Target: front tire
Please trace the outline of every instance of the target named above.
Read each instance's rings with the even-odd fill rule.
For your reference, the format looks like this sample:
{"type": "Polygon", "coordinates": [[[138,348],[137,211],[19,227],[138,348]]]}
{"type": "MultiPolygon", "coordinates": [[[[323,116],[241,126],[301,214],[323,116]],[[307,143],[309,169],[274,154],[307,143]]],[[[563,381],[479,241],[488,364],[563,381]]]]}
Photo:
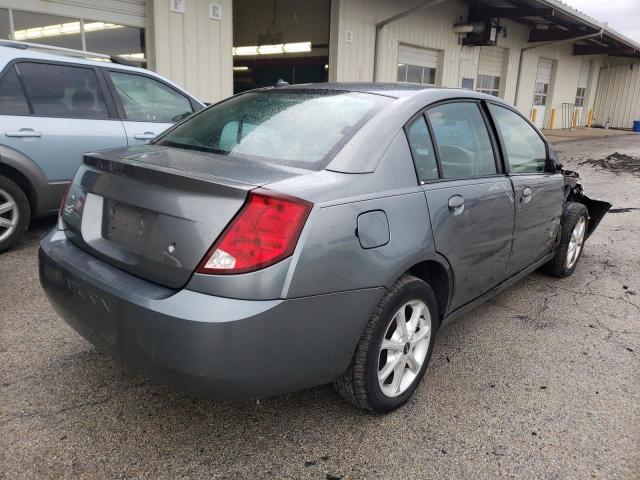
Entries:
{"type": "Polygon", "coordinates": [[[555,256],[549,263],[544,266],[543,270],[550,275],[560,278],[564,278],[570,276],[575,270],[579,259],[582,253],[589,221],[588,210],[584,205],[576,202],[570,202],[567,206],[564,213],[561,224],[561,238],[555,256]]]}
{"type": "Polygon", "coordinates": [[[357,407],[380,413],[390,412],[404,404],[413,394],[425,373],[432,353],[439,320],[437,305],[433,291],[425,282],[413,276],[403,275],[386,293],[374,311],[360,339],[352,362],[343,376],[334,382],[335,389],[349,402],[357,407]]]}
{"type": "Polygon", "coordinates": [[[22,189],[13,181],[5,177],[0,176],[0,253],[6,250],[24,235],[30,223],[30,207],[28,199],[22,189]]]}

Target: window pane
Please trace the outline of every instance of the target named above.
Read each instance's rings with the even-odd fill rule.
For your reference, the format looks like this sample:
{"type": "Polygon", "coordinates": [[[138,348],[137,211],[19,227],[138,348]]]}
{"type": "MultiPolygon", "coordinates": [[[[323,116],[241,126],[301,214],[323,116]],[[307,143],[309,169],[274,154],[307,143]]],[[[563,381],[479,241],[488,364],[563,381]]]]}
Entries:
{"type": "Polygon", "coordinates": [[[419,180],[424,181],[438,178],[437,164],[432,143],[424,117],[420,116],[408,129],[407,134],[419,180]]]}
{"type": "Polygon", "coordinates": [[[435,138],[440,154],[444,178],[472,177],[493,174],[497,173],[491,142],[483,118],[477,104],[468,102],[442,104],[427,111],[433,127],[435,138]]]}
{"type": "Polygon", "coordinates": [[[248,158],[277,164],[316,170],[323,168],[333,156],[389,99],[381,96],[355,93],[323,93],[299,91],[272,90],[247,93],[213,106],[193,117],[171,131],[158,142],[162,145],[216,153],[233,158],[248,158]]]}
{"type": "Polygon", "coordinates": [[[520,116],[513,112],[505,108],[497,106],[491,104],[489,107],[504,141],[508,163],[511,172],[518,173],[536,173],[545,171],[546,157],[546,148],[542,139],[529,123],[520,116]]]}
{"type": "Polygon", "coordinates": [[[407,82],[418,83],[422,83],[422,75],[423,67],[419,66],[411,65],[407,65],[407,82]]]}
{"type": "Polygon", "coordinates": [[[10,32],[9,13],[7,9],[0,8],[0,39],[10,39],[10,32]]]}
{"type": "Polygon", "coordinates": [[[92,69],[86,68],[25,62],[18,65],[27,93],[36,115],[83,118],[107,118],[108,114],[104,98],[95,73],[92,69]]]}
{"type": "Polygon", "coordinates": [[[465,89],[473,90],[474,86],[474,80],[471,78],[463,78],[462,81],[461,86],[464,90],[465,89]]]}
{"type": "Polygon", "coordinates": [[[175,90],[153,79],[139,75],[114,72],[109,72],[124,108],[128,120],[166,123],[177,122],[193,111],[189,100],[175,90]]]}
{"type": "Polygon", "coordinates": [[[425,67],[424,70],[424,76],[423,83],[426,84],[431,85],[435,85],[436,71],[436,69],[425,67]]]}
{"type": "Polygon", "coordinates": [[[29,114],[29,108],[16,73],[14,68],[12,67],[0,82],[0,114],[13,115],[29,114]]]}
{"type": "Polygon", "coordinates": [[[404,64],[398,64],[398,73],[397,80],[403,82],[407,81],[406,80],[407,66],[404,64]]]}
{"type": "Polygon", "coordinates": [[[13,10],[14,26],[14,39],[28,42],[45,44],[67,48],[78,49],[82,49],[82,42],[80,32],[80,19],[13,10]]]}
{"type": "Polygon", "coordinates": [[[87,50],[93,52],[121,56],[126,59],[133,61],[140,61],[144,65],[146,62],[145,52],[144,29],[140,28],[122,26],[122,25],[85,20],[84,25],[86,45],[87,50]]]}

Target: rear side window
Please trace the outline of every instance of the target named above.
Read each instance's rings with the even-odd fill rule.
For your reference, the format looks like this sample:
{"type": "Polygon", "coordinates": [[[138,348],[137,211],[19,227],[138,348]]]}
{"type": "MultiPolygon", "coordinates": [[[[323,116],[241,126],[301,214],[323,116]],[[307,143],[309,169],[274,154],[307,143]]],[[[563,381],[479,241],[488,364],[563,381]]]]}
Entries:
{"type": "Polygon", "coordinates": [[[11,115],[20,115],[29,114],[29,107],[14,67],[12,66],[2,79],[0,82],[0,114],[11,115]]]}
{"type": "Polygon", "coordinates": [[[422,182],[439,178],[436,159],[433,146],[424,116],[420,115],[407,129],[407,137],[410,145],[418,176],[419,181],[422,182]]]}
{"type": "Polygon", "coordinates": [[[110,76],[123,107],[127,120],[164,123],[173,123],[181,120],[193,112],[189,99],[175,90],[154,79],[139,75],[109,71],[110,76]]]}
{"type": "Polygon", "coordinates": [[[24,62],[17,66],[33,108],[33,115],[79,118],[108,118],[108,112],[102,91],[94,69],[61,65],[24,62]]]}
{"type": "Polygon", "coordinates": [[[278,164],[316,170],[324,168],[337,152],[382,106],[391,100],[383,96],[351,92],[323,91],[286,89],[251,92],[237,96],[208,108],[171,130],[157,142],[162,145],[203,151],[226,155],[233,158],[250,158],[278,164]]]}
{"type": "Polygon", "coordinates": [[[545,171],[546,159],[546,146],[540,136],[529,123],[520,116],[508,109],[493,104],[489,104],[490,111],[494,119],[503,140],[510,172],[515,173],[540,173],[545,171]]]}
{"type": "Polygon", "coordinates": [[[475,177],[496,174],[497,170],[492,145],[479,105],[473,102],[459,102],[439,105],[428,110],[427,114],[431,123],[440,156],[443,174],[443,178],[456,178],[475,177]]]}

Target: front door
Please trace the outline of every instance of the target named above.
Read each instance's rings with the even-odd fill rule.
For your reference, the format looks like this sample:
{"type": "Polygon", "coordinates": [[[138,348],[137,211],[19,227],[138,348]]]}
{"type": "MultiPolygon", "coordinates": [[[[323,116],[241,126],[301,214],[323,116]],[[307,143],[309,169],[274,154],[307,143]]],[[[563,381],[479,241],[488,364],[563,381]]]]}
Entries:
{"type": "Polygon", "coordinates": [[[562,213],[564,181],[561,173],[549,171],[546,144],[537,132],[522,116],[506,107],[490,104],[489,109],[496,124],[506,158],[506,164],[515,194],[515,223],[513,245],[508,267],[509,276],[519,272],[551,252],[557,235],[562,213]]]}
{"type": "Polygon", "coordinates": [[[430,108],[426,114],[432,129],[439,160],[440,180],[425,183],[423,187],[427,198],[437,251],[449,260],[454,276],[454,289],[451,305],[453,310],[481,295],[504,280],[511,247],[514,224],[514,210],[512,185],[509,179],[500,171],[481,105],[472,101],[457,101],[443,104],[430,108]]]}
{"type": "Polygon", "coordinates": [[[143,144],[154,138],[162,132],[187,116],[193,113],[193,107],[190,100],[184,95],[167,84],[145,75],[113,70],[108,70],[108,77],[115,92],[126,132],[129,145],[143,144]]]}

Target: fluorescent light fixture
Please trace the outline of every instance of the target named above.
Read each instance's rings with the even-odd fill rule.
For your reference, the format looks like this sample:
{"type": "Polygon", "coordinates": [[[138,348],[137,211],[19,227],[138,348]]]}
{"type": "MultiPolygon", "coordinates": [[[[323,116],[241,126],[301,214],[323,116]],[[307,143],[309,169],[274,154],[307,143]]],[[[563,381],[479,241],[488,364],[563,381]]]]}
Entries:
{"type": "Polygon", "coordinates": [[[146,57],[145,59],[144,53],[130,53],[128,54],[121,54],[116,56],[118,56],[127,59],[129,59],[141,61],[146,61],[146,57]]]}
{"type": "Polygon", "coordinates": [[[249,67],[247,66],[234,66],[233,69],[233,71],[248,71],[249,69],[249,67]]]}
{"type": "Polygon", "coordinates": [[[292,53],[309,52],[312,50],[312,46],[311,42],[299,42],[295,43],[291,43],[255,46],[233,47],[233,56],[244,56],[267,55],[292,53]]]}
{"type": "MultiPolygon", "coordinates": [[[[54,37],[66,35],[79,34],[81,31],[80,21],[58,24],[41,27],[37,27],[14,31],[13,39],[24,41],[41,38],[54,37]]],[[[84,32],[91,32],[123,28],[124,26],[111,23],[99,22],[88,22],[84,24],[84,32]]]]}

